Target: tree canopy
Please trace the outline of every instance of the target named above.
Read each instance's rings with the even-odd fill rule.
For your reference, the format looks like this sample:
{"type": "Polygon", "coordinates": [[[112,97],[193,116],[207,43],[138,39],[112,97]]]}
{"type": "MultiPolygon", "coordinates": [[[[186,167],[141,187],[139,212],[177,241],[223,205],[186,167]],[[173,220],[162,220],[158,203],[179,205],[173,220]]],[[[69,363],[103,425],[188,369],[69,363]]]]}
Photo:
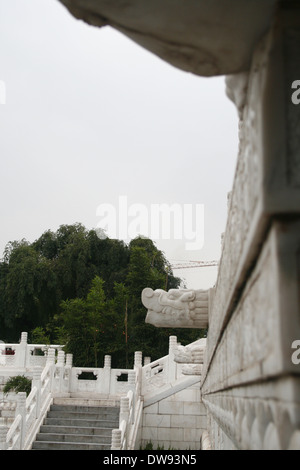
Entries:
{"type": "Polygon", "coordinates": [[[150,239],[139,237],[133,240],[127,245],[122,241],[98,237],[96,230],[88,230],[81,224],[61,225],[55,233],[49,230],[42,234],[40,238],[31,244],[25,240],[9,242],[6,247],[0,265],[0,339],[7,342],[17,342],[22,331],[28,331],[30,341],[35,342],[64,343],[66,352],[72,353],[74,357],[74,364],[80,366],[102,367],[104,354],[111,354],[113,367],[132,367],[134,351],[140,351],[154,360],[168,353],[168,335],[175,334],[183,345],[193,341],[203,334],[201,330],[159,329],[145,323],[146,310],[141,301],[141,292],[146,287],[167,289],[180,287],[180,279],[173,276],[170,264],[162,253],[150,239]]]}

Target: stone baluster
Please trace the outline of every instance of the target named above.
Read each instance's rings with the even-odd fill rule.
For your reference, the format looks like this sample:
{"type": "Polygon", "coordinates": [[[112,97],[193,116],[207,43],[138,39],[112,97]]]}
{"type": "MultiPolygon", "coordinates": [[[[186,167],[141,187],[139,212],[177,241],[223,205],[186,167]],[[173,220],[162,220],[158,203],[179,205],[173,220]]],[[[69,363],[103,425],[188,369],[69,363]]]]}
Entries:
{"type": "Polygon", "coordinates": [[[121,450],[121,434],[122,434],[120,429],[113,429],[112,432],[112,441],[111,450],[121,450]]]}
{"type": "Polygon", "coordinates": [[[147,356],[144,358],[144,366],[150,364],[151,362],[151,357],[147,356]]]}
{"type": "Polygon", "coordinates": [[[176,379],[177,371],[177,365],[175,361],[174,362],[175,356],[174,351],[177,346],[177,337],[175,336],[170,336],[169,339],[169,350],[168,369],[168,381],[172,381],[176,379]]]}
{"type": "Polygon", "coordinates": [[[49,348],[47,358],[47,363],[54,364],[55,362],[55,349],[53,348],[49,348]]]}
{"type": "Polygon", "coordinates": [[[7,436],[8,428],[7,426],[1,426],[0,424],[0,451],[3,450],[7,450],[7,445],[6,440],[7,436]]]}
{"type": "Polygon", "coordinates": [[[63,382],[64,392],[69,393],[71,390],[71,374],[73,359],[73,355],[71,354],[66,354],[65,359],[65,364],[63,378],[63,382]]]}
{"type": "Polygon", "coordinates": [[[22,332],[21,335],[21,340],[19,344],[16,348],[16,367],[21,368],[26,368],[27,354],[27,339],[28,335],[26,332],[22,332]]]}
{"type": "Polygon", "coordinates": [[[51,391],[53,391],[54,383],[54,378],[55,360],[55,349],[53,348],[49,348],[48,351],[47,359],[46,364],[47,365],[49,364],[51,366],[50,375],[50,387],[51,391]]]}
{"type": "Polygon", "coordinates": [[[35,367],[33,371],[33,376],[31,389],[32,387],[32,390],[35,386],[37,390],[36,395],[36,418],[39,418],[41,406],[41,380],[42,368],[40,367],[35,367]]]}
{"type": "Polygon", "coordinates": [[[124,421],[126,423],[125,434],[125,438],[126,444],[125,444],[127,447],[127,438],[129,430],[129,420],[130,408],[129,403],[129,399],[126,395],[126,397],[121,397],[120,402],[120,408],[119,423],[119,427],[120,427],[122,422],[124,421]]]}
{"type": "Polygon", "coordinates": [[[57,366],[60,367],[64,367],[65,359],[65,355],[64,351],[60,350],[59,352],[58,350],[58,355],[57,366]]]}
{"type": "Polygon", "coordinates": [[[66,354],[66,367],[68,367],[72,368],[73,360],[73,354],[66,354]]]}
{"type": "Polygon", "coordinates": [[[137,397],[136,398],[141,395],[142,381],[142,352],[140,351],[136,351],[134,357],[134,369],[136,376],[137,387],[136,388],[137,397]]]}
{"type": "Polygon", "coordinates": [[[134,367],[138,367],[142,366],[142,352],[140,351],[136,351],[134,357],[134,367]]]}
{"type": "Polygon", "coordinates": [[[24,446],[26,429],[26,401],[27,395],[26,397],[26,392],[19,392],[17,395],[17,399],[18,399],[17,403],[16,416],[20,415],[21,416],[20,437],[20,450],[23,450],[24,446]]]}
{"type": "Polygon", "coordinates": [[[109,370],[111,367],[111,356],[109,355],[105,355],[104,360],[104,368],[108,368],[109,370]]]}
{"type": "Polygon", "coordinates": [[[136,374],[134,370],[130,370],[128,373],[128,381],[129,389],[133,391],[134,393],[135,389],[136,374]]]}
{"type": "Polygon", "coordinates": [[[130,370],[128,374],[128,387],[133,393],[132,411],[131,422],[133,425],[134,421],[135,412],[136,394],[136,374],[134,370],[130,370]]]}
{"type": "Polygon", "coordinates": [[[126,397],[121,397],[120,402],[120,414],[119,423],[120,425],[123,420],[127,423],[129,414],[129,399],[126,395],[126,397]]]}
{"type": "Polygon", "coordinates": [[[62,393],[63,392],[64,378],[65,355],[64,351],[60,350],[58,351],[56,368],[57,385],[56,383],[57,391],[58,393],[62,393]]]}
{"type": "Polygon", "coordinates": [[[103,379],[102,389],[102,393],[110,395],[111,383],[111,356],[109,355],[105,355],[104,360],[103,379]]]}

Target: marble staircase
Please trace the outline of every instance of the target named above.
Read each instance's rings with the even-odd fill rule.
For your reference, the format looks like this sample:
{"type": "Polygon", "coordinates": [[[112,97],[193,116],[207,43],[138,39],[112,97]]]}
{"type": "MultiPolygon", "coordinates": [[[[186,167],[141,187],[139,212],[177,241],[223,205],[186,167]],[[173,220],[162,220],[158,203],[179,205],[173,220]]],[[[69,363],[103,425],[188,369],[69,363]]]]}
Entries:
{"type": "Polygon", "coordinates": [[[111,447],[112,433],[112,429],[119,427],[119,405],[111,406],[111,401],[105,404],[105,400],[95,400],[67,398],[56,398],[51,406],[49,411],[32,446],[32,450],[109,450],[111,447]]]}

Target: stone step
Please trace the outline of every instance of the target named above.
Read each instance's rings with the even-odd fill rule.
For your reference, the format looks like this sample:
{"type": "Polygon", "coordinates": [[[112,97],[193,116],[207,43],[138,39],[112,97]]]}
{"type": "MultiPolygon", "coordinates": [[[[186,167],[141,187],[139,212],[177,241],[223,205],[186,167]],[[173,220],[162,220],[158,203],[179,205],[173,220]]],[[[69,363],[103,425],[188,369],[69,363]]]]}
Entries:
{"type": "Polygon", "coordinates": [[[119,415],[119,411],[120,409],[119,407],[91,406],[75,405],[77,404],[71,405],[64,405],[55,404],[51,405],[51,411],[63,411],[67,410],[71,412],[83,412],[100,414],[105,411],[105,414],[115,415],[119,415]]]}
{"type": "Polygon", "coordinates": [[[110,413],[103,410],[100,412],[88,412],[77,410],[79,411],[59,410],[53,410],[51,409],[48,413],[47,417],[52,418],[65,419],[63,418],[72,419],[77,419],[100,420],[114,420],[112,421],[118,420],[119,415],[110,413]]]}
{"type": "Polygon", "coordinates": [[[79,434],[75,434],[49,433],[42,432],[38,434],[36,440],[40,442],[40,441],[47,442],[59,442],[64,443],[73,442],[80,443],[101,444],[111,444],[111,438],[112,438],[111,434],[105,436],[101,435],[79,434]]]}
{"type": "Polygon", "coordinates": [[[101,406],[96,406],[100,401],[85,399],[61,398],[54,400],[32,447],[33,450],[107,450],[111,449],[112,430],[119,427],[119,406],[112,406],[112,401],[109,406],[104,406],[101,399],[101,406]]]}
{"type": "Polygon", "coordinates": [[[76,434],[94,436],[102,436],[106,437],[109,434],[111,438],[111,429],[106,427],[106,428],[77,427],[69,426],[58,426],[46,425],[42,425],[40,429],[40,433],[51,434],[67,434],[65,435],[76,434]]]}
{"type": "Polygon", "coordinates": [[[69,405],[86,406],[91,406],[102,407],[100,406],[109,407],[120,407],[120,397],[99,397],[101,398],[91,397],[74,396],[72,397],[58,397],[54,398],[53,405],[66,405],[71,406],[69,405]]]}
{"type": "Polygon", "coordinates": [[[78,443],[70,442],[52,442],[34,441],[32,448],[34,450],[69,450],[67,451],[74,450],[110,450],[111,445],[103,444],[78,443]]]}
{"type": "Polygon", "coordinates": [[[119,423],[118,419],[113,420],[97,419],[82,419],[54,418],[50,418],[46,417],[44,421],[44,425],[61,426],[72,426],[87,427],[114,428],[118,427],[119,423]]]}

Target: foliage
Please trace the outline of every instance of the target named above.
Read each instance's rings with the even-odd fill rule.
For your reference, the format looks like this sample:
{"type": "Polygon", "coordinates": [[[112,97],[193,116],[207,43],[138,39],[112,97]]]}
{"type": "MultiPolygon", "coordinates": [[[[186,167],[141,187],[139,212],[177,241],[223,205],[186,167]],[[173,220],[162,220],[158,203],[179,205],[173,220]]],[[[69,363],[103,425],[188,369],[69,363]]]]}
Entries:
{"type": "Polygon", "coordinates": [[[18,393],[19,392],[26,392],[27,397],[30,393],[31,389],[31,380],[24,376],[25,375],[22,376],[18,375],[20,376],[16,376],[9,378],[3,388],[3,392],[6,394],[13,391],[14,392],[18,393]]]}
{"type": "Polygon", "coordinates": [[[80,224],[60,226],[56,233],[48,230],[37,240],[31,244],[25,240],[18,242],[8,242],[0,266],[0,323],[1,339],[7,342],[17,342],[22,331],[27,331],[31,342],[48,344],[53,343],[66,344],[65,351],[73,354],[75,366],[102,366],[104,354],[111,354],[113,367],[132,367],[134,351],[140,351],[154,360],[168,353],[168,337],[174,333],[183,345],[195,340],[202,334],[197,330],[182,330],[159,329],[145,323],[146,310],[141,301],[141,292],[146,287],[166,289],[177,288],[181,280],[173,276],[171,267],[164,255],[150,239],[139,237],[133,240],[127,245],[122,241],[99,237],[95,230],[88,231],[80,224]]]}

